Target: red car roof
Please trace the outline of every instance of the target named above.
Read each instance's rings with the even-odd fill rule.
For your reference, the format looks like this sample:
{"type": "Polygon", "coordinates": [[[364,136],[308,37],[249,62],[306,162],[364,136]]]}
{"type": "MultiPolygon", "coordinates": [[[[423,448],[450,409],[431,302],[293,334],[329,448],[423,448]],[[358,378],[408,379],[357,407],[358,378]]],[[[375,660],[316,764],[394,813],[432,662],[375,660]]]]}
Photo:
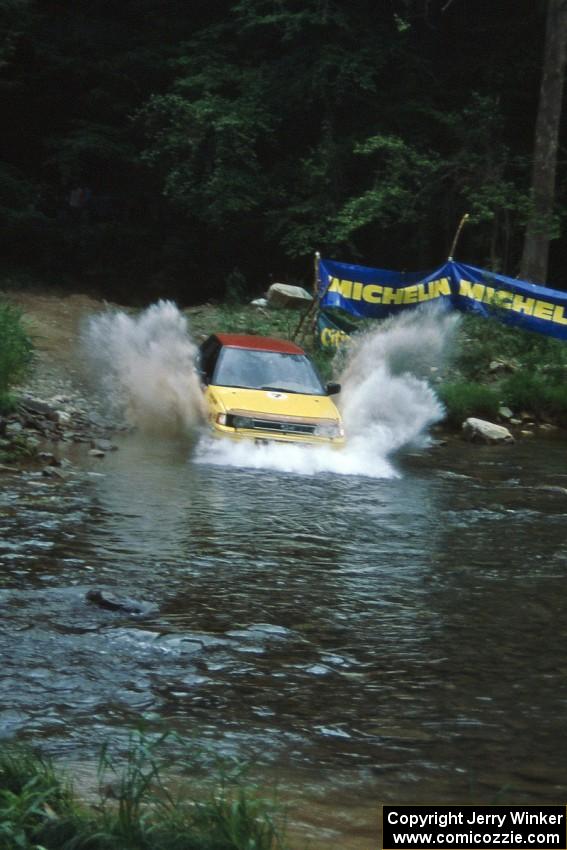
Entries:
{"type": "Polygon", "coordinates": [[[274,352],[294,354],[304,354],[304,350],[292,342],[266,337],[253,335],[239,334],[228,334],[223,333],[215,335],[219,341],[223,346],[248,349],[255,349],[274,352]]]}

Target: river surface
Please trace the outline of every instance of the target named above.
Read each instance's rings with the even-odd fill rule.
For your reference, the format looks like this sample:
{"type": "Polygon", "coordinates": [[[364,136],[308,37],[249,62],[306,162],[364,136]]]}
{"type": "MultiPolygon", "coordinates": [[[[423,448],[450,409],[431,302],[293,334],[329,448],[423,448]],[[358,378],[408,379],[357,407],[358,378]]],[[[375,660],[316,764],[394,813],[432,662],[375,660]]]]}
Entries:
{"type": "Polygon", "coordinates": [[[101,743],[122,737],[143,720],[150,729],[172,728],[223,753],[253,761],[266,780],[278,777],[297,807],[292,818],[324,847],[374,847],[379,802],[562,802],[567,796],[567,629],[565,585],[567,555],[567,443],[560,441],[524,441],[508,447],[474,447],[459,443],[416,451],[394,460],[399,477],[385,479],[324,473],[311,475],[223,466],[196,459],[187,442],[126,436],[102,462],[77,453],[73,459],[79,472],[60,484],[34,473],[2,477],[0,496],[0,651],[2,665],[0,735],[37,743],[57,757],[78,762],[94,759],[101,743]],[[143,619],[101,609],[84,600],[92,587],[157,603],[160,612],[143,619]]]}

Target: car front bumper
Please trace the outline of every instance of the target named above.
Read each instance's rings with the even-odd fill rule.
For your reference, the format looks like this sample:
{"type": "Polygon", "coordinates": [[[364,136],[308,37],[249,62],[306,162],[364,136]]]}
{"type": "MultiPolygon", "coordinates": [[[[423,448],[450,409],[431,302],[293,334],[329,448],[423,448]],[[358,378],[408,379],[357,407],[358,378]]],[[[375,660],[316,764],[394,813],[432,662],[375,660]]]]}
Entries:
{"type": "Polygon", "coordinates": [[[344,447],[346,441],[344,436],[331,437],[319,436],[311,434],[286,433],[285,431],[263,431],[257,428],[253,429],[238,428],[214,422],[211,428],[211,432],[214,437],[225,437],[237,441],[251,441],[257,444],[277,443],[282,444],[293,444],[305,446],[324,446],[339,449],[344,447]]]}

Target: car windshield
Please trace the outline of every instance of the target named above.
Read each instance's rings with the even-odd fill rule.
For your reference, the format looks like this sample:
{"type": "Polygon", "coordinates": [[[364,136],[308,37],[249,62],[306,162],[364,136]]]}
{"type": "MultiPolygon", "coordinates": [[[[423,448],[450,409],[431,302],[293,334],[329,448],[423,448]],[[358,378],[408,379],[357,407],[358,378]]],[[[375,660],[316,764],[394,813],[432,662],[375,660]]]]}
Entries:
{"type": "Polygon", "coordinates": [[[317,395],[325,395],[320,379],[307,355],[227,347],[221,351],[212,380],[213,385],[272,390],[280,390],[288,392],[317,395]]]}

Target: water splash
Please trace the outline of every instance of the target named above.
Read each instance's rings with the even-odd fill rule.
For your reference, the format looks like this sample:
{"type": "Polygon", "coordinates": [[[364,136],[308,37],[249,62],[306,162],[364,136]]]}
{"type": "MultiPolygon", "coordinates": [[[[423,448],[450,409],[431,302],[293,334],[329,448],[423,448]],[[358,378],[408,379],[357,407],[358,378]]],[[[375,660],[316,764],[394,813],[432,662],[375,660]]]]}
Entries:
{"type": "Polygon", "coordinates": [[[344,420],[348,444],[341,450],[280,444],[255,445],[250,443],[203,440],[199,447],[197,459],[203,462],[244,467],[273,469],[304,474],[327,472],[348,475],[362,475],[378,478],[392,478],[400,475],[389,458],[402,447],[426,444],[428,440],[427,429],[443,417],[444,410],[431,385],[431,379],[443,365],[458,322],[458,316],[438,309],[426,308],[413,311],[382,323],[379,327],[353,339],[341,353],[344,366],[340,375],[342,390],[338,403],[344,420]]]}
{"type": "Polygon", "coordinates": [[[347,361],[340,378],[342,386],[340,405],[347,432],[353,438],[364,437],[375,451],[387,456],[403,446],[421,444],[427,440],[427,429],[443,417],[444,410],[430,382],[444,364],[458,321],[457,315],[438,308],[427,307],[387,320],[376,329],[354,338],[343,356],[347,361]]]}
{"type": "MultiPolygon", "coordinates": [[[[198,462],[253,468],[264,468],[304,474],[329,473],[392,478],[398,474],[390,458],[399,448],[427,442],[427,428],[443,417],[443,409],[430,383],[432,375],[442,365],[458,319],[456,315],[425,307],[381,323],[376,329],[353,338],[340,354],[343,366],[340,376],[342,391],[338,401],[347,431],[347,444],[342,450],[277,443],[258,445],[248,441],[239,443],[202,437],[195,454],[198,462]]],[[[146,431],[164,433],[183,433],[205,420],[203,397],[195,364],[198,349],[190,337],[186,318],[171,301],[159,301],[134,318],[120,310],[91,317],[83,331],[82,340],[89,364],[99,374],[111,407],[124,413],[128,421],[146,431]]]]}
{"type": "Polygon", "coordinates": [[[160,301],[133,318],[122,311],[111,311],[89,318],[80,337],[90,371],[98,377],[110,408],[116,413],[121,413],[129,423],[151,433],[182,433],[198,424],[204,417],[203,399],[195,366],[197,349],[190,337],[186,318],[172,302],[160,301]]]}

